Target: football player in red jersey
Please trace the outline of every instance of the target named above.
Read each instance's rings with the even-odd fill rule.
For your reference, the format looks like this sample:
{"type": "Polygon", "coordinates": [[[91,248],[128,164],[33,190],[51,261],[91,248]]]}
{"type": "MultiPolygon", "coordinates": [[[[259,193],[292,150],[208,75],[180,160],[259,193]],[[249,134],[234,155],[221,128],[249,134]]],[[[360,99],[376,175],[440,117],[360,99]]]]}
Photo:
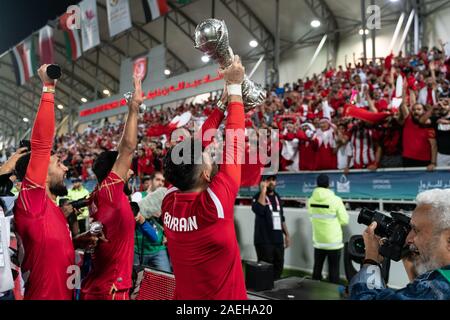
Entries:
{"type": "MultiPolygon", "coordinates": [[[[226,142],[224,162],[219,169],[208,152],[195,152],[195,148],[202,144],[202,139],[186,139],[168,152],[164,162],[165,177],[173,186],[168,191],[163,201],[162,208],[167,243],[176,281],[175,298],[185,300],[204,299],[213,299],[230,300],[247,299],[238,243],[236,237],[233,218],[235,201],[241,181],[241,165],[244,152],[245,135],[244,126],[244,110],[241,87],[245,71],[237,55],[231,66],[222,71],[227,85],[228,99],[226,127],[226,142]],[[183,161],[180,163],[176,157],[180,155],[177,151],[183,150],[183,161]],[[184,154],[190,150],[190,154],[184,154]]],[[[218,127],[223,118],[217,109],[211,115],[206,127],[214,126],[218,127]]]]}
{"type": "Polygon", "coordinates": [[[22,182],[22,186],[14,208],[15,225],[23,243],[25,254],[22,266],[22,273],[26,278],[24,299],[29,300],[72,300],[73,290],[69,283],[70,269],[75,263],[75,256],[74,247],[94,246],[99,238],[86,233],[82,234],[72,239],[66,219],[61,209],[56,204],[57,197],[67,195],[67,189],[63,182],[68,170],[57,155],[51,155],[55,129],[54,97],[56,81],[49,78],[46,72],[48,65],[44,65],[39,68],[38,73],[43,83],[43,92],[31,135],[31,152],[23,156],[16,162],[15,169],[17,176],[22,182]]]}
{"type": "Polygon", "coordinates": [[[137,145],[139,107],[143,101],[142,95],[141,80],[135,77],[134,82],[135,91],[131,100],[128,104],[129,111],[121,140],[116,151],[106,151],[99,155],[93,164],[93,170],[98,180],[98,184],[92,195],[93,202],[92,209],[92,215],[93,219],[102,223],[105,236],[108,240],[99,244],[93,255],[92,268],[82,285],[82,300],[129,300],[129,290],[132,286],[132,271],[134,252],[134,241],[135,219],[127,196],[131,194],[128,188],[128,181],[133,173],[130,169],[133,155],[137,145]]]}

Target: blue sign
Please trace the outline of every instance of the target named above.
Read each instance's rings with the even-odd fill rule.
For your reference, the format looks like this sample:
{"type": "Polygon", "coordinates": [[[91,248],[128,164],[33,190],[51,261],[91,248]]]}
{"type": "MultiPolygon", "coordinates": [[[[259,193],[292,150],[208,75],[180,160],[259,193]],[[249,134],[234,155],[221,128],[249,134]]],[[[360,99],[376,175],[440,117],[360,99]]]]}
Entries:
{"type": "MultiPolygon", "coordinates": [[[[446,170],[440,170],[432,172],[420,171],[392,171],[363,172],[351,173],[345,175],[341,172],[326,173],[330,179],[330,188],[339,196],[344,199],[379,200],[399,200],[414,201],[418,193],[428,190],[437,188],[442,189],[450,188],[450,171],[446,170]]],[[[277,180],[277,191],[282,197],[289,198],[307,198],[311,196],[312,192],[316,186],[316,180],[320,172],[315,173],[295,173],[279,174],[277,180]]],[[[239,195],[242,197],[252,197],[258,192],[259,186],[248,188],[241,188],[239,195]]]]}

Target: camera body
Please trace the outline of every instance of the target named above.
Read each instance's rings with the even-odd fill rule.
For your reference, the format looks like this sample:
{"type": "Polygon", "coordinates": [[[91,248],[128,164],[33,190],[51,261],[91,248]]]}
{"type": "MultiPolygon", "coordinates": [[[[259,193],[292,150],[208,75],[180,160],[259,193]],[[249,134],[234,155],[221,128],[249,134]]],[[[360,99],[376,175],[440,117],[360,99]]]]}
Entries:
{"type": "Polygon", "coordinates": [[[383,242],[379,249],[379,254],[386,258],[398,261],[409,251],[405,246],[407,236],[411,230],[409,217],[399,212],[390,212],[391,217],[377,211],[373,211],[366,208],[363,208],[358,216],[358,223],[367,225],[368,227],[373,221],[377,222],[377,226],[374,233],[382,238],[383,242]]]}

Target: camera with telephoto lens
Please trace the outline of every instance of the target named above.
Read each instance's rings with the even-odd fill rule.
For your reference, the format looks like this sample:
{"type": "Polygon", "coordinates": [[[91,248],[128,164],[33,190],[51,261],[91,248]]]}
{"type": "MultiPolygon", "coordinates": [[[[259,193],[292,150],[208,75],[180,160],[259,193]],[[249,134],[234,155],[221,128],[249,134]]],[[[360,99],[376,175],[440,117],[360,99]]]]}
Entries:
{"type": "Polygon", "coordinates": [[[88,198],[83,198],[82,199],[76,200],[69,203],[70,206],[71,204],[73,208],[77,210],[79,210],[83,208],[88,207],[90,203],[88,198]]]}
{"type": "Polygon", "coordinates": [[[399,212],[390,212],[390,217],[380,212],[370,210],[366,208],[363,208],[358,216],[357,222],[368,226],[373,222],[378,223],[374,233],[383,239],[379,249],[379,254],[386,258],[396,261],[398,261],[404,257],[409,251],[408,247],[406,245],[406,239],[411,229],[410,222],[411,218],[399,212]]]}

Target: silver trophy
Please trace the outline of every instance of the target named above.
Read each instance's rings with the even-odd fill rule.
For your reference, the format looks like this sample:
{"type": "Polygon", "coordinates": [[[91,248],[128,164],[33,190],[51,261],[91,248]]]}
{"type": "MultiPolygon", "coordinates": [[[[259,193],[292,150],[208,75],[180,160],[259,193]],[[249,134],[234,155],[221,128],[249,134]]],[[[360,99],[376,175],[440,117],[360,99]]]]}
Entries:
{"type": "MultiPolygon", "coordinates": [[[[91,223],[89,229],[90,234],[94,235],[95,236],[99,236],[102,234],[103,230],[103,225],[102,223],[98,221],[95,221],[91,223]]],[[[95,249],[96,248],[92,248],[92,249],[85,250],[89,253],[94,253],[95,249]]]]}
{"type": "MultiPolygon", "coordinates": [[[[124,97],[127,103],[128,103],[132,100],[133,94],[133,92],[128,92],[124,94],[124,97]]],[[[147,107],[143,102],[139,107],[139,111],[141,114],[146,112],[147,108],[147,107]]]]}
{"type": "MultiPolygon", "coordinates": [[[[196,28],[195,33],[195,48],[201,51],[219,64],[222,69],[226,68],[232,64],[234,55],[229,43],[228,31],[224,21],[215,19],[207,19],[199,24],[196,28]]],[[[266,97],[266,91],[260,86],[252,81],[246,76],[242,85],[243,100],[246,111],[248,111],[263,103],[266,97]]]]}

